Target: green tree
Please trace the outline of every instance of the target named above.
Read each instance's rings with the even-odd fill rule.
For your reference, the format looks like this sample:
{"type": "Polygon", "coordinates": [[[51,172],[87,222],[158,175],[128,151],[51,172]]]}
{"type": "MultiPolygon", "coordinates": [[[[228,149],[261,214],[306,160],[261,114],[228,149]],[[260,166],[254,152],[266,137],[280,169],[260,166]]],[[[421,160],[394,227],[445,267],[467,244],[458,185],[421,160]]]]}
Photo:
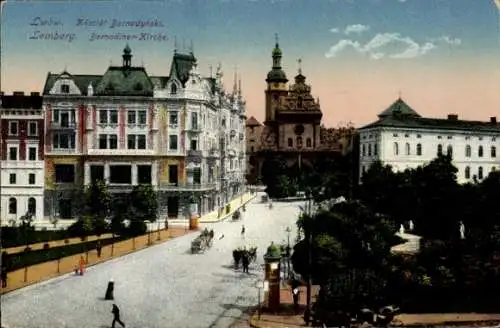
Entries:
{"type": "Polygon", "coordinates": [[[98,235],[104,233],[107,227],[107,220],[110,216],[111,202],[111,198],[106,185],[103,181],[95,181],[85,188],[84,203],[85,217],[91,221],[91,229],[98,235]]]}
{"type": "Polygon", "coordinates": [[[377,213],[389,214],[391,211],[398,188],[399,179],[390,165],[384,165],[379,161],[375,161],[362,176],[361,181],[361,185],[359,188],[360,199],[377,213]]]}
{"type": "Polygon", "coordinates": [[[143,184],[134,187],[129,198],[129,217],[131,221],[130,228],[133,233],[142,233],[146,232],[146,222],[155,222],[157,219],[157,201],[156,194],[152,186],[148,184],[143,184]]]}

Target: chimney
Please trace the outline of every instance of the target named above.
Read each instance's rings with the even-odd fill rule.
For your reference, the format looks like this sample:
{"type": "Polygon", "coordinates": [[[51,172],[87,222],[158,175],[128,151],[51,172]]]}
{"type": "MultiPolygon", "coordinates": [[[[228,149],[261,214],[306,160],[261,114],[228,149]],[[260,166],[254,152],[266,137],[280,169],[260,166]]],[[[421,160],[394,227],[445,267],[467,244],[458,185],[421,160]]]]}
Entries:
{"type": "Polygon", "coordinates": [[[15,96],[24,96],[24,92],[22,91],[14,91],[13,94],[15,96]]]}
{"type": "Polygon", "coordinates": [[[36,97],[40,96],[40,93],[38,92],[31,92],[31,96],[36,96],[36,97]]]}
{"type": "Polygon", "coordinates": [[[458,120],[458,115],[456,114],[448,114],[448,120],[456,120],[454,121],[458,120]]]}
{"type": "Polygon", "coordinates": [[[490,123],[496,124],[497,122],[497,121],[496,117],[490,117],[490,123]]]}

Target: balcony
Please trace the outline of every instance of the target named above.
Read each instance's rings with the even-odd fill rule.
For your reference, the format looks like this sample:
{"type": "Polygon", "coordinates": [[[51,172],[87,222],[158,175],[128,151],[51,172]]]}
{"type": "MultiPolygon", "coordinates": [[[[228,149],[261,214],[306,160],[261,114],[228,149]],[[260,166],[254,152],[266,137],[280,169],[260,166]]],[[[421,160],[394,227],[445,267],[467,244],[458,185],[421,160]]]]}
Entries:
{"type": "Polygon", "coordinates": [[[178,182],[180,183],[162,183],[158,186],[160,190],[165,191],[191,191],[195,192],[196,191],[207,191],[214,190],[216,187],[216,183],[182,183],[178,182]]]}
{"type": "Polygon", "coordinates": [[[217,149],[211,149],[208,153],[208,157],[211,158],[219,158],[220,156],[219,150],[217,149]]]}
{"type": "Polygon", "coordinates": [[[52,121],[49,125],[51,130],[75,130],[76,128],[76,122],[72,121],[65,121],[59,122],[52,121]]]}
{"type": "Polygon", "coordinates": [[[203,157],[202,151],[201,150],[197,150],[189,149],[191,150],[187,150],[187,156],[190,157],[200,158],[203,157]]]}

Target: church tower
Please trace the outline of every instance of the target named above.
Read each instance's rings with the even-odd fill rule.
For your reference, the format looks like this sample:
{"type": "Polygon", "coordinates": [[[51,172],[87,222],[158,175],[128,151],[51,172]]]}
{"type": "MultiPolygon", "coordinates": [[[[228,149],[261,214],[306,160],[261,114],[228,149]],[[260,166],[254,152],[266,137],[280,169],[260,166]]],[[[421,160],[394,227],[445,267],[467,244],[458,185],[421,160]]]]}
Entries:
{"type": "Polygon", "coordinates": [[[276,35],[276,40],[275,47],[272,52],[272,59],[273,63],[271,71],[267,75],[266,81],[267,83],[267,88],[265,92],[266,110],[266,119],[264,124],[272,126],[276,119],[276,113],[284,97],[286,97],[288,93],[287,88],[287,84],[288,80],[285,73],[282,68],[281,65],[282,52],[279,46],[278,36],[276,35]]]}

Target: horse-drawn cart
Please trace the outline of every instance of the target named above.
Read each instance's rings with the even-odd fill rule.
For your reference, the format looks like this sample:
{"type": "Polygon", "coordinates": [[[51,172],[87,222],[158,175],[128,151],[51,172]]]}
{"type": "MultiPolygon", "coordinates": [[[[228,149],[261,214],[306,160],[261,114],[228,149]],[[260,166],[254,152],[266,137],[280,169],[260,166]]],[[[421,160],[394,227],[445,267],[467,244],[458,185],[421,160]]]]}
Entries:
{"type": "Polygon", "coordinates": [[[213,242],[214,232],[213,230],[209,231],[206,229],[204,230],[203,230],[201,234],[192,241],[191,246],[191,253],[195,254],[197,253],[201,253],[205,251],[212,246],[213,242]]]}

